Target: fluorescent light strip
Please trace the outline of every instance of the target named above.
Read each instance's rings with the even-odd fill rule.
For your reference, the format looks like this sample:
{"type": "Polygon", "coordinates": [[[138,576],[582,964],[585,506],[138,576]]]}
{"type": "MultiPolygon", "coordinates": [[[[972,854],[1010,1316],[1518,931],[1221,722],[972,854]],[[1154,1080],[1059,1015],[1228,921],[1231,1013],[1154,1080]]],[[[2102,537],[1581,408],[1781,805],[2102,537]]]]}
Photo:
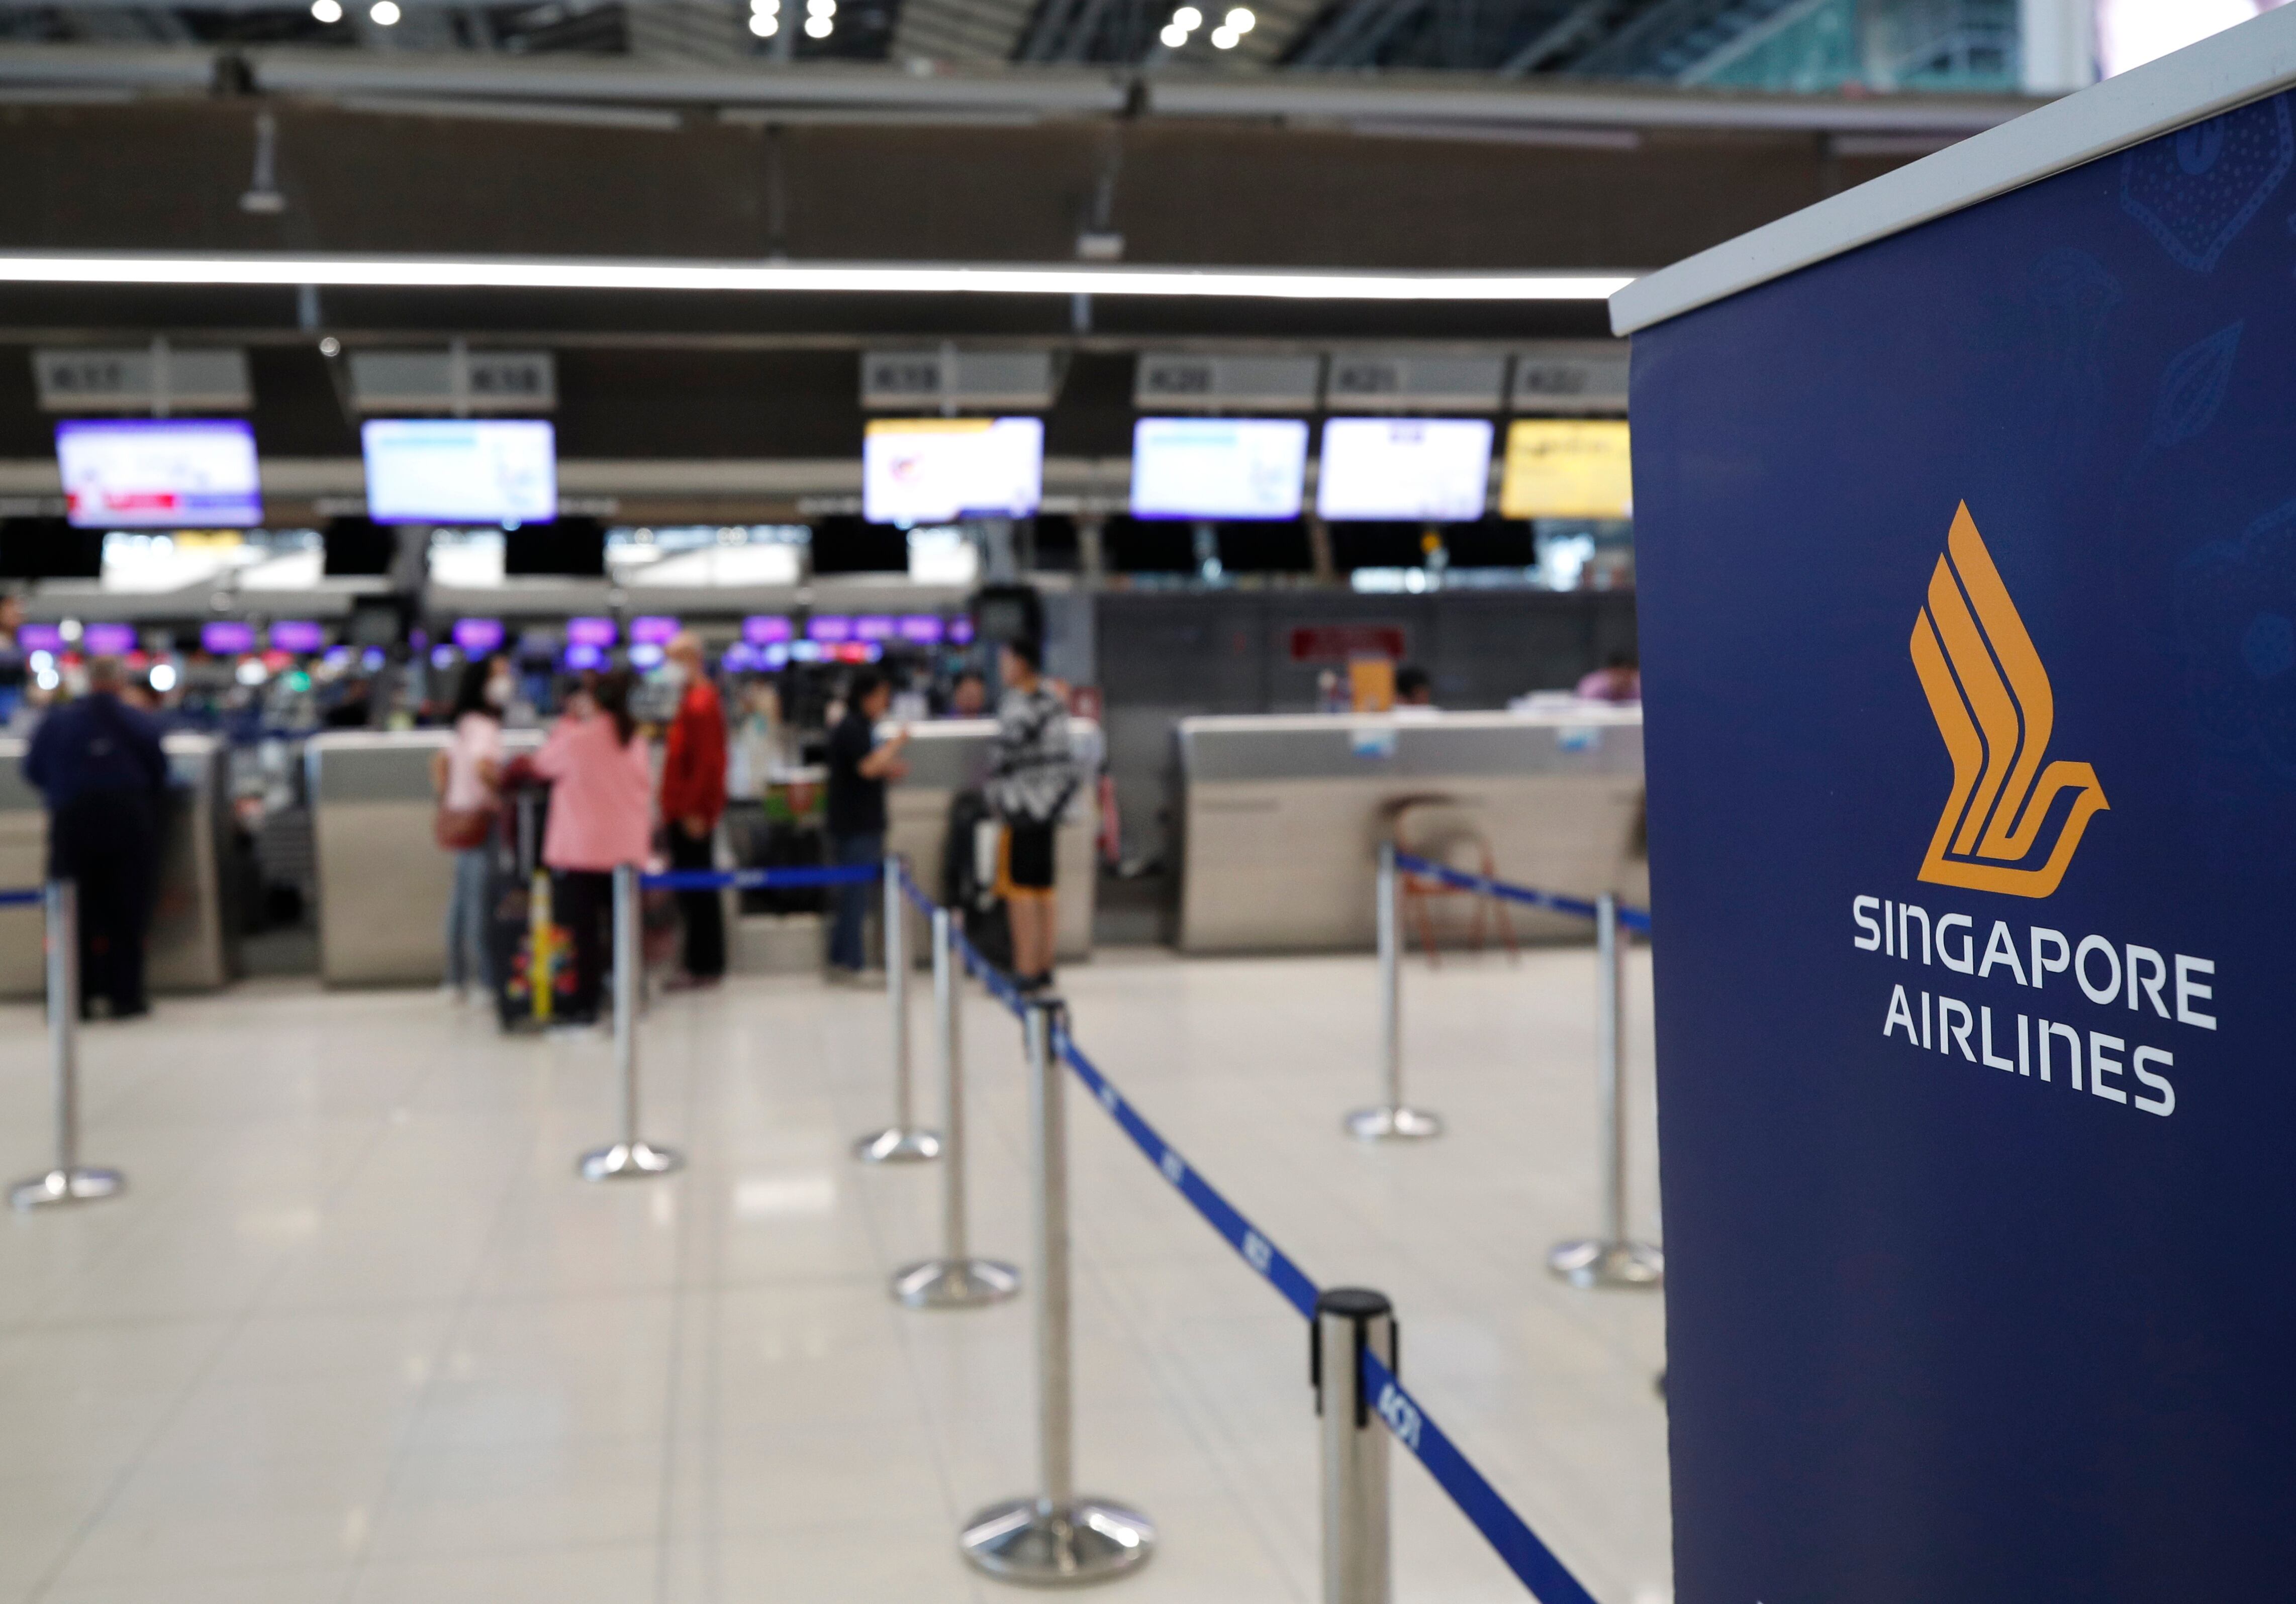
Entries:
{"type": "Polygon", "coordinates": [[[1629,273],[1415,274],[1114,266],[651,262],[624,259],[86,254],[0,254],[0,282],[227,287],[302,286],[406,290],[480,289],[650,291],[1067,295],[1388,301],[1513,302],[1605,299],[1636,276],[1629,273]]]}

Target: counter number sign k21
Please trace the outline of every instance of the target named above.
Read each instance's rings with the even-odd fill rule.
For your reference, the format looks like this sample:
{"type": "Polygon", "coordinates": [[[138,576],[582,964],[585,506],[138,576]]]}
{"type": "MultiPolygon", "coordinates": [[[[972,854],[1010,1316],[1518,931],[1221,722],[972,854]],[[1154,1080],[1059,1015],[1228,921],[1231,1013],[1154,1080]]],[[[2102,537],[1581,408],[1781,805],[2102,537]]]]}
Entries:
{"type": "MultiPolygon", "coordinates": [[[[1905,900],[1861,894],[1851,900],[1854,949],[1968,978],[1964,995],[1950,994],[1951,980],[1893,984],[1882,1017],[1882,1035],[1906,1047],[2027,1077],[2166,1118],[2177,1110],[2174,1042],[2181,1030],[2215,1031],[2213,960],[2092,933],[2075,937],[2049,926],[1933,909],[1905,900]],[[2013,985],[2044,995],[2027,999],[1996,988],[2013,985]],[[2103,1017],[2074,1004],[2078,994],[2103,1017]]],[[[1911,637],[1912,659],[1953,765],[1953,785],[1916,878],[1932,885],[2039,900],[2056,892],[2092,818],[2110,806],[2096,772],[2087,762],[2045,761],[2054,724],[2054,697],[2047,673],[1965,504],[1958,508],[1911,637]],[[2059,797],[2072,794],[2053,838],[2042,839],[2059,797]]]]}

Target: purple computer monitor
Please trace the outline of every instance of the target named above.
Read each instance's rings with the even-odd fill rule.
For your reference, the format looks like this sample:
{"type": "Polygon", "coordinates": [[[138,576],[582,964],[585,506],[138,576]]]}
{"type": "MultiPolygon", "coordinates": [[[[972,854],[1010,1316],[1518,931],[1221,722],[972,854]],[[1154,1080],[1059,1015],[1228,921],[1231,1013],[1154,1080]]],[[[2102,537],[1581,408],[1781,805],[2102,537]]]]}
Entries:
{"type": "Polygon", "coordinates": [[[617,628],[612,619],[600,617],[575,617],[568,619],[565,634],[569,645],[594,648],[610,648],[618,642],[617,628]]]}
{"type": "Polygon", "coordinates": [[[36,651],[60,653],[65,650],[65,642],[59,626],[49,624],[26,624],[19,627],[17,638],[19,647],[28,652],[36,651]]]}
{"type": "Polygon", "coordinates": [[[451,635],[454,644],[468,656],[476,657],[500,650],[505,637],[504,626],[500,618],[464,618],[456,620],[452,627],[451,635]]]}
{"type": "Polygon", "coordinates": [[[795,636],[791,621],[787,616],[750,616],[743,620],[743,639],[751,645],[763,646],[790,642],[795,636]]]}
{"type": "Polygon", "coordinates": [[[277,620],[268,627],[268,643],[273,650],[294,653],[309,653],[323,651],[326,643],[324,628],[317,622],[304,620],[277,620]]]}
{"type": "Polygon", "coordinates": [[[82,640],[83,648],[92,655],[112,657],[126,656],[138,649],[138,639],[135,626],[124,623],[89,623],[85,626],[82,640]]]}
{"type": "Polygon", "coordinates": [[[605,648],[594,644],[578,642],[568,645],[562,657],[562,667],[570,671],[578,671],[605,668],[610,659],[605,648]]]}
{"type": "Polygon", "coordinates": [[[254,650],[254,630],[248,623],[233,621],[208,622],[201,626],[201,638],[203,650],[213,655],[229,655],[247,652],[254,650]]]}
{"type": "Polygon", "coordinates": [[[896,632],[896,621],[892,617],[885,615],[864,615],[854,619],[854,639],[865,642],[883,642],[894,638],[896,632]]]}
{"type": "Polygon", "coordinates": [[[654,616],[639,616],[631,620],[629,627],[629,640],[634,644],[666,646],[676,637],[680,628],[679,619],[672,617],[654,616]]]}
{"type": "Polygon", "coordinates": [[[899,638],[911,643],[927,645],[939,644],[944,638],[945,631],[942,620],[936,615],[905,615],[898,620],[899,638]]]}
{"type": "Polygon", "coordinates": [[[834,643],[849,641],[853,637],[854,619],[849,615],[813,615],[807,622],[807,638],[816,642],[834,643]]]}

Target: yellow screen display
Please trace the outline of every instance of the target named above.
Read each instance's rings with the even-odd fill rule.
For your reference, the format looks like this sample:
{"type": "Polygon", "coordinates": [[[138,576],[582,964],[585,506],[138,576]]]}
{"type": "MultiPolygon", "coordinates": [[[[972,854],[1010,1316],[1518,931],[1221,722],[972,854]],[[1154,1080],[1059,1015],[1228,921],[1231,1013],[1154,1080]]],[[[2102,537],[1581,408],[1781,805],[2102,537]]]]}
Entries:
{"type": "Polygon", "coordinates": [[[1622,519],[1631,516],[1632,492],[1628,422],[1613,420],[1520,420],[1511,425],[1507,437],[1500,498],[1500,515],[1509,519],[1553,518],[1622,519]]]}

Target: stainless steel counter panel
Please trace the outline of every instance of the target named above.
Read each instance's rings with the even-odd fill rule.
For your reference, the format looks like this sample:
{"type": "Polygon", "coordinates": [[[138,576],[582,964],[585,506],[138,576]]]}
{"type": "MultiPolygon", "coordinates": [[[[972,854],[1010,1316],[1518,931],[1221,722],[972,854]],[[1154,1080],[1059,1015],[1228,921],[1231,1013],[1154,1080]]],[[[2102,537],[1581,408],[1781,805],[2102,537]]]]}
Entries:
{"type": "MultiPolygon", "coordinates": [[[[937,899],[939,894],[949,807],[956,792],[979,783],[988,766],[996,725],[993,719],[923,721],[911,724],[912,739],[904,756],[910,773],[888,788],[889,850],[908,856],[917,883],[937,899]]],[[[1073,962],[1089,955],[1096,900],[1097,865],[1095,847],[1098,825],[1095,787],[1087,780],[1063,818],[1055,843],[1059,906],[1058,957],[1073,962]]],[[[909,953],[928,954],[924,923],[913,912],[909,953]]],[[[1072,724],[1078,738],[1098,743],[1099,731],[1094,721],[1078,719],[1072,724]]]]}
{"type": "MultiPolygon", "coordinates": [[[[433,831],[437,804],[430,780],[431,757],[448,744],[449,731],[436,729],[403,732],[330,732],[309,741],[305,756],[312,811],[321,977],[332,986],[439,984],[444,974],[443,926],[453,879],[453,856],[437,845],[433,831]]],[[[539,749],[540,732],[507,731],[505,750],[512,756],[539,749]]]]}
{"type": "MultiPolygon", "coordinates": [[[[236,971],[234,927],[226,910],[222,866],[231,828],[225,787],[226,748],[209,735],[178,732],[163,738],[172,778],[161,828],[160,870],[153,915],[147,942],[147,978],[152,991],[168,993],[215,989],[227,984],[236,971]]],[[[47,825],[44,799],[23,780],[20,767],[28,742],[20,738],[0,737],[0,885],[12,888],[39,885],[45,874],[47,825]]],[[[0,995],[37,996],[44,987],[41,910],[36,906],[0,908],[0,995]]]]}
{"type": "MultiPolygon", "coordinates": [[[[1595,707],[1554,714],[1464,713],[1366,716],[1252,716],[1183,718],[1175,732],[1185,800],[1180,947],[1190,952],[1366,948],[1374,940],[1374,863],[1393,806],[1406,800],[1442,798],[1473,817],[1502,878],[1565,894],[1642,896],[1647,872],[1635,851],[1644,786],[1640,710],[1595,707]]],[[[1521,939],[1583,939],[1585,923],[1511,905],[1507,916],[1521,939]]]]}

